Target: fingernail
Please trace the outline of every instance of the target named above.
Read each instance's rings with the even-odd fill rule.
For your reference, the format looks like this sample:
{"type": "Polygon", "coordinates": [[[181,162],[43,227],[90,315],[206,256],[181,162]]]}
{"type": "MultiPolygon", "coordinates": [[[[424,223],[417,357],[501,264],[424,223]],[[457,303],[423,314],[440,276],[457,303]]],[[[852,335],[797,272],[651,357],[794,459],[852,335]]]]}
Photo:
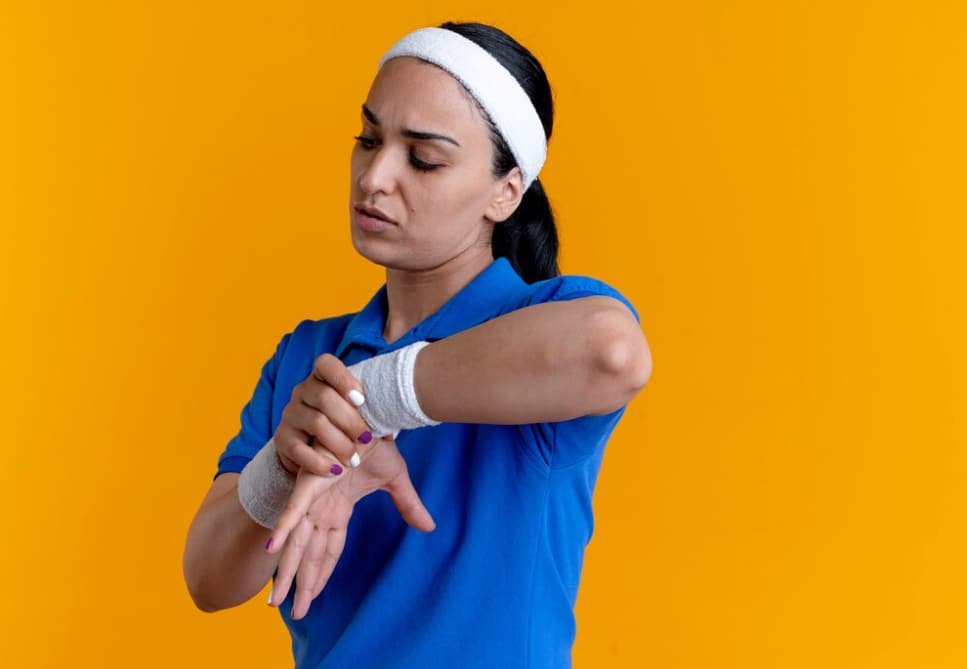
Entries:
{"type": "Polygon", "coordinates": [[[274,538],[270,537],[267,542],[265,546],[265,550],[268,551],[270,550],[273,544],[274,538]]]}
{"type": "Polygon", "coordinates": [[[271,606],[274,592],[274,587],[270,590],[268,599],[267,604],[271,606]]]}
{"type": "Polygon", "coordinates": [[[348,397],[350,401],[354,406],[359,407],[365,403],[365,397],[359,390],[353,389],[348,392],[348,397]]]}
{"type": "Polygon", "coordinates": [[[349,465],[354,468],[358,467],[361,463],[361,459],[358,452],[354,452],[354,453],[350,460],[349,465]]]}
{"type": "Polygon", "coordinates": [[[342,473],[343,470],[341,466],[337,464],[333,464],[330,468],[330,473],[334,475],[338,475],[342,473]]]}
{"type": "Polygon", "coordinates": [[[358,441],[363,444],[367,444],[371,442],[372,438],[373,438],[371,432],[367,430],[358,436],[358,441]]]}

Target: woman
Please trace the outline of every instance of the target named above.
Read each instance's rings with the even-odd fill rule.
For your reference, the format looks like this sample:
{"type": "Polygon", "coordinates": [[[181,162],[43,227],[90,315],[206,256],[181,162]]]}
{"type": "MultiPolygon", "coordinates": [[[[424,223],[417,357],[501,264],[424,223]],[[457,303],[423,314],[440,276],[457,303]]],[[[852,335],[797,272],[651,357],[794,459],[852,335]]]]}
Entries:
{"type": "Polygon", "coordinates": [[[404,36],[384,57],[362,109],[362,129],[351,157],[350,211],[353,246],[362,256],[386,268],[386,283],[358,314],[301,323],[282,338],[241,415],[242,428],[220,457],[217,475],[189,530],[184,563],[189,592],[200,609],[211,611],[244,603],[276,576],[270,603],[278,607],[291,633],[297,667],[568,667],[574,635],[573,610],[583,553],[592,530],[591,495],[606,441],[624,410],[650,377],[651,359],[633,307],[616,290],[593,278],[558,275],[553,217],[538,177],[553,123],[550,87],[538,61],[510,37],[489,25],[448,23],[404,36]]]}

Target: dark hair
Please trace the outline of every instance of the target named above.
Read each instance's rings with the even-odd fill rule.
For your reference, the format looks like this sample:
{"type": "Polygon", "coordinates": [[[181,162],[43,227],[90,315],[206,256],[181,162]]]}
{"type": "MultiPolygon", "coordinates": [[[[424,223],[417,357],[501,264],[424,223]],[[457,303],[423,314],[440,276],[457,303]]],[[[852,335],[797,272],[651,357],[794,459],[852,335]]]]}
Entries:
{"type": "MultiPolygon", "coordinates": [[[[494,226],[492,248],[494,257],[506,257],[520,276],[528,283],[560,275],[557,259],[559,245],[553,214],[547,197],[539,180],[535,179],[524,194],[518,207],[510,217],[494,226]]],[[[481,46],[512,74],[527,94],[537,112],[544,129],[546,140],[550,139],[553,127],[553,105],[550,86],[542,66],[529,51],[504,32],[490,25],[468,22],[447,22],[438,26],[457,33],[481,46]]],[[[488,122],[494,147],[493,173],[496,178],[506,175],[517,163],[507,144],[485,112],[481,109],[488,122]]]]}

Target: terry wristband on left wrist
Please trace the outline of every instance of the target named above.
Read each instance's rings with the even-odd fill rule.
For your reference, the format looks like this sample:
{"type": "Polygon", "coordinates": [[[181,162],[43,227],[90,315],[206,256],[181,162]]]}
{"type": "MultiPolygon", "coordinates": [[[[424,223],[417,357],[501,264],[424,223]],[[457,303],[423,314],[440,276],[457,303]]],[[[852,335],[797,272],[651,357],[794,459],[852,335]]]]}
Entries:
{"type": "Polygon", "coordinates": [[[283,511],[295,484],[296,477],[282,466],[276,451],[273,436],[243,469],[238,480],[238,494],[241,505],[253,520],[264,528],[272,529],[283,511]]]}

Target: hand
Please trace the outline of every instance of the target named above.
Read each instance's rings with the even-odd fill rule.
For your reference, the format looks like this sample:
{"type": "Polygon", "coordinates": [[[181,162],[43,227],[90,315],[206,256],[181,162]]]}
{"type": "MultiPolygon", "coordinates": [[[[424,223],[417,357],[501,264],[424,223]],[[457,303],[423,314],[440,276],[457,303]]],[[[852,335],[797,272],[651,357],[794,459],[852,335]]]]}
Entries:
{"type": "Polygon", "coordinates": [[[412,485],[405,462],[392,438],[376,440],[366,452],[361,466],[340,478],[316,476],[301,469],[285,512],[279,519],[271,535],[270,553],[282,551],[275,582],[269,604],[276,606],[286,598],[294,578],[297,586],[291,617],[297,620],[305,616],[313,599],[323,590],[344,548],[347,528],[355,503],[364,496],[380,489],[387,491],[404,520],[414,528],[424,531],[433,531],[435,524],[412,485]]]}
{"type": "Polygon", "coordinates": [[[337,357],[324,353],[314,361],[313,370],[306,379],[294,387],[289,402],[283,411],[274,436],[277,454],[283,466],[292,473],[298,473],[303,469],[318,476],[329,477],[340,474],[343,468],[336,466],[326,452],[334,457],[345,466],[354,467],[358,462],[357,445],[369,443],[372,438],[371,432],[355,406],[349,399],[352,390],[362,397],[360,384],[337,357]],[[314,443],[325,450],[313,449],[314,443]]]}

